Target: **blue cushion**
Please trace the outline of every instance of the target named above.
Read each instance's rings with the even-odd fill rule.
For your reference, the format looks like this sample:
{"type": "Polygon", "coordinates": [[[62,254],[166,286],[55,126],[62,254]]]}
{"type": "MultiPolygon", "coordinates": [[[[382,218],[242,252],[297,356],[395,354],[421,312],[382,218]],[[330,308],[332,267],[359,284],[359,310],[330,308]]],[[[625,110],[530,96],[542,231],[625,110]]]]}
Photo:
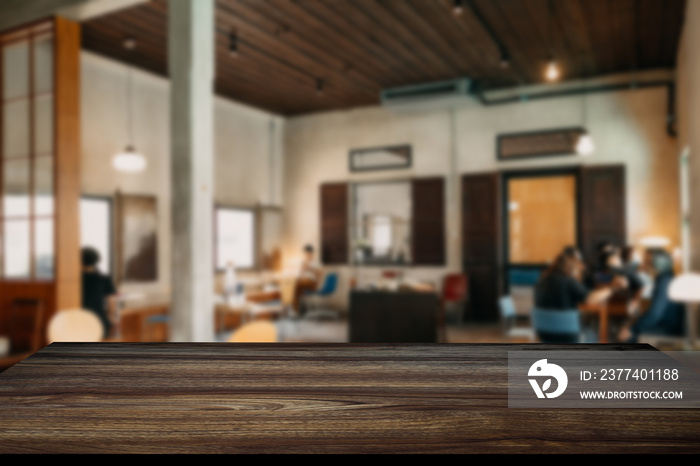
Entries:
{"type": "Polygon", "coordinates": [[[534,286],[540,280],[541,271],[536,269],[519,269],[515,268],[510,270],[508,277],[510,285],[521,286],[534,286]]]}
{"type": "Polygon", "coordinates": [[[580,319],[580,313],[577,309],[571,310],[555,310],[533,309],[533,326],[536,331],[559,334],[578,334],[581,328],[580,319]]]}
{"type": "Polygon", "coordinates": [[[169,322],[169,316],[167,315],[152,315],[154,316],[150,316],[147,320],[147,322],[152,323],[165,323],[169,322]]]}

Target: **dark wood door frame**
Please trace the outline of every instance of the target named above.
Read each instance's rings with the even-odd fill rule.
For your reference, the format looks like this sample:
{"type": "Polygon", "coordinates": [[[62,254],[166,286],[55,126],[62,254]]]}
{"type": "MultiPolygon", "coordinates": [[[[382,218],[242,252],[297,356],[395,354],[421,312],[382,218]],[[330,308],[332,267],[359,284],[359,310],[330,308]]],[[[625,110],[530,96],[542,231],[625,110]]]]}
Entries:
{"type": "MultiPolygon", "coordinates": [[[[514,170],[509,170],[501,172],[501,203],[502,215],[501,220],[502,224],[501,233],[503,269],[503,287],[504,293],[508,293],[510,289],[509,277],[508,273],[512,265],[509,261],[510,256],[509,239],[509,190],[508,183],[511,179],[520,178],[539,178],[559,176],[574,176],[576,187],[576,244],[571,245],[581,249],[582,245],[582,200],[582,187],[581,178],[582,166],[579,165],[561,167],[514,170]]],[[[547,264],[521,264],[517,267],[529,269],[543,269],[547,264]]]]}

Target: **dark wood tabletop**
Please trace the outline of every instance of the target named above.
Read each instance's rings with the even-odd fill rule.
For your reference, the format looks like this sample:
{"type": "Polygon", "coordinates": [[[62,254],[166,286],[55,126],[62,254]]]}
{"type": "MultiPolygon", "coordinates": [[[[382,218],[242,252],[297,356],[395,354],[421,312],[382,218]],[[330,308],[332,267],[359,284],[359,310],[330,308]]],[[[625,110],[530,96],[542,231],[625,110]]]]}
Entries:
{"type": "MultiPolygon", "coordinates": [[[[318,344],[60,343],[50,345],[0,374],[0,453],[522,453],[659,453],[700,452],[700,410],[688,409],[560,409],[546,410],[508,408],[508,351],[562,349],[555,345],[400,344],[386,345],[318,344]]],[[[646,345],[568,345],[565,350],[654,350],[646,345]]]]}

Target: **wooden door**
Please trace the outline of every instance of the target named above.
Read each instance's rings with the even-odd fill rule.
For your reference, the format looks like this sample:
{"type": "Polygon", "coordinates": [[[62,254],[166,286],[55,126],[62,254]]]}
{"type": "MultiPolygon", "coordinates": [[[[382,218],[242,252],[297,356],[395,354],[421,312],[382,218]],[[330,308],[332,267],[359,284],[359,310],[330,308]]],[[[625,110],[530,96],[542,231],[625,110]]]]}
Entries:
{"type": "Polygon", "coordinates": [[[498,321],[498,300],[501,288],[500,272],[501,268],[500,263],[501,259],[499,250],[501,217],[500,194],[500,177],[495,172],[486,174],[466,175],[462,177],[462,243],[463,269],[469,279],[469,302],[467,310],[469,319],[480,321],[498,321]]]}
{"type": "Polygon", "coordinates": [[[621,165],[613,165],[609,166],[590,166],[581,168],[580,211],[581,244],[582,252],[588,263],[596,261],[596,250],[599,243],[604,242],[610,242],[619,246],[624,246],[627,241],[626,216],[626,196],[625,167],[621,165]]]}
{"type": "Polygon", "coordinates": [[[348,207],[348,183],[333,183],[331,184],[323,184],[320,189],[320,210],[321,242],[321,260],[323,264],[330,265],[346,264],[348,260],[349,242],[348,220],[349,216],[348,207]]]}
{"type": "Polygon", "coordinates": [[[412,261],[413,265],[430,265],[437,266],[444,265],[446,260],[445,199],[445,185],[443,177],[421,178],[412,181],[412,261]]]}

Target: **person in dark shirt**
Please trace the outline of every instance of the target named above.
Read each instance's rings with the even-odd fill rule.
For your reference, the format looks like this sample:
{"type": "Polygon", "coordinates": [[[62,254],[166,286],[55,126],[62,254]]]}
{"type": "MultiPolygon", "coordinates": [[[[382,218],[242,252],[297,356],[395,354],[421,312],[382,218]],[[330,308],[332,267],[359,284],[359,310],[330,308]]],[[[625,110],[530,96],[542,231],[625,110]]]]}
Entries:
{"type": "MultiPolygon", "coordinates": [[[[579,255],[573,254],[568,250],[564,250],[543,274],[535,287],[535,307],[542,310],[555,311],[567,311],[578,310],[580,305],[586,303],[599,303],[608,299],[612,293],[612,286],[593,290],[588,289],[582,282],[583,267],[579,255]]],[[[578,335],[544,333],[538,332],[540,339],[547,342],[558,343],[576,343],[578,335]]]]}
{"type": "Polygon", "coordinates": [[[99,253],[93,248],[87,247],[82,249],[81,253],[82,271],[82,307],[96,314],[102,323],[104,331],[104,337],[107,338],[111,332],[112,326],[110,315],[110,309],[111,307],[110,298],[116,294],[116,290],[111,277],[105,275],[100,272],[97,266],[100,259],[99,253]]]}
{"type": "Polygon", "coordinates": [[[671,301],[669,295],[669,288],[674,276],[673,261],[669,253],[661,249],[651,249],[645,253],[645,269],[653,276],[654,284],[652,295],[648,309],[637,317],[630,320],[623,326],[618,335],[618,339],[622,342],[636,343],[640,335],[644,333],[671,335],[682,335],[684,330],[685,310],[682,304],[671,301]]]}
{"type": "Polygon", "coordinates": [[[571,310],[586,302],[600,302],[607,298],[611,293],[610,289],[606,288],[600,290],[592,291],[585,286],[581,281],[582,268],[580,262],[573,256],[564,251],[555,260],[552,264],[542,275],[535,288],[535,307],[546,310],[571,310]]]}

